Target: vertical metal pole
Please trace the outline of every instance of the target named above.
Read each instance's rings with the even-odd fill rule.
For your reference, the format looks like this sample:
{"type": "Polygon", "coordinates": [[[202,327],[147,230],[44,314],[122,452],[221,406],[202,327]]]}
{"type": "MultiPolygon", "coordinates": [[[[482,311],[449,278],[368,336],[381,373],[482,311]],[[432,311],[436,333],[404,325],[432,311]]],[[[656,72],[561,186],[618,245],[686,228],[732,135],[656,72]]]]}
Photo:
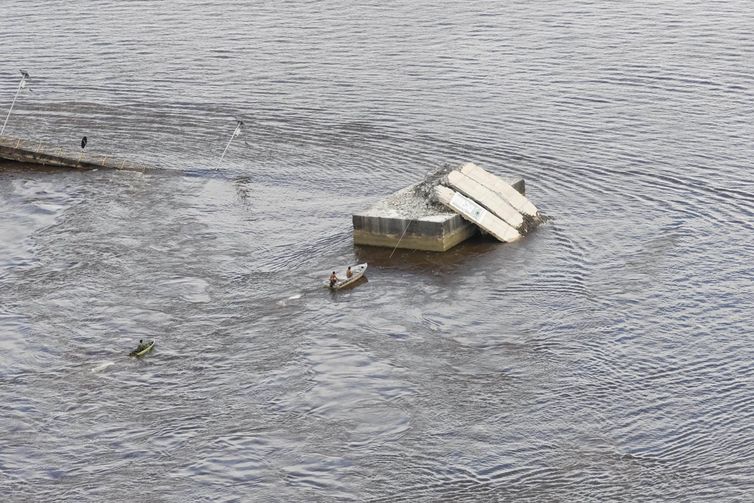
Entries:
{"type": "Polygon", "coordinates": [[[10,115],[18,95],[24,83],[25,79],[26,78],[22,76],[22,78],[19,84],[15,95],[10,108],[3,125],[2,129],[0,129],[0,135],[2,135],[7,124],[10,115]]]}

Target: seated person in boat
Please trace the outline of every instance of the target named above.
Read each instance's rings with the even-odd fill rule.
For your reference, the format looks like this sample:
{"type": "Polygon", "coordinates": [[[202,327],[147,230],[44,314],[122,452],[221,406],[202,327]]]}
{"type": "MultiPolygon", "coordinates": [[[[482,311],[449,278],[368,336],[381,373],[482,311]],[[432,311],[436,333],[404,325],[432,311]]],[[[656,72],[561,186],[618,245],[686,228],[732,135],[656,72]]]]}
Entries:
{"type": "Polygon", "coordinates": [[[338,279],[334,270],[330,276],[329,281],[330,288],[331,287],[332,287],[337,283],[338,279]]]}
{"type": "Polygon", "coordinates": [[[148,346],[148,343],[144,343],[143,339],[141,340],[140,340],[138,345],[137,348],[130,353],[130,356],[134,356],[141,352],[143,350],[148,346]]]}
{"type": "Polygon", "coordinates": [[[351,278],[353,275],[353,271],[352,273],[351,268],[352,267],[348,266],[346,274],[347,278],[351,278]]]}

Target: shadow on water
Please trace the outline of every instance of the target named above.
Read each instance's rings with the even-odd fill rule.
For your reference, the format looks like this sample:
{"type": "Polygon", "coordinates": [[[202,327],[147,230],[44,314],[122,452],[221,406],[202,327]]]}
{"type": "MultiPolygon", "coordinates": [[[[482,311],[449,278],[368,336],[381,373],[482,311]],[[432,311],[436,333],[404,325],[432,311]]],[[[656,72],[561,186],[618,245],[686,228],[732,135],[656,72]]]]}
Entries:
{"type": "Polygon", "coordinates": [[[63,168],[51,166],[46,166],[38,164],[18,162],[7,160],[0,160],[0,172],[12,174],[21,174],[30,172],[37,173],[58,173],[62,171],[80,171],[73,168],[63,168]]]}
{"type": "Polygon", "coordinates": [[[444,252],[439,252],[394,248],[358,245],[354,246],[354,254],[358,262],[367,262],[372,266],[383,269],[393,269],[421,273],[450,272],[467,265],[476,258],[484,257],[499,250],[501,246],[514,246],[518,245],[501,243],[490,236],[478,233],[456,246],[444,252]]]}

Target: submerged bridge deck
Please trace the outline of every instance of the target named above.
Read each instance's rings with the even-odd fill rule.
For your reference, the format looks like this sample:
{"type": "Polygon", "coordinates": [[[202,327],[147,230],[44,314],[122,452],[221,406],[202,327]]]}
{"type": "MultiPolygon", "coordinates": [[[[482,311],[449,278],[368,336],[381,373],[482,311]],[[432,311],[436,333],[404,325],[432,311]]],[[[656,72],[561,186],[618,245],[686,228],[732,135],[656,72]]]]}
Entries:
{"type": "Polygon", "coordinates": [[[81,150],[71,150],[37,141],[6,136],[0,136],[0,159],[44,166],[78,169],[109,169],[145,172],[154,169],[153,167],[104,154],[91,154],[81,150]]]}

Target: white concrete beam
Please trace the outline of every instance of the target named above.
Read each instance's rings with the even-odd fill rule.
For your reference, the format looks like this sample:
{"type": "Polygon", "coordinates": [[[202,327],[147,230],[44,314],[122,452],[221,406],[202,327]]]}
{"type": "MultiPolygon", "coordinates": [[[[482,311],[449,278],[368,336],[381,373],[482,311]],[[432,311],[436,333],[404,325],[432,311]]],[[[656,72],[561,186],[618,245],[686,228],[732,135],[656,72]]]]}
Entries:
{"type": "Polygon", "coordinates": [[[448,183],[451,187],[464,194],[489,210],[498,217],[516,229],[520,228],[523,224],[523,216],[513,207],[498,193],[486,187],[475,180],[457,171],[451,171],[447,177],[448,183]]]}
{"type": "Polygon", "coordinates": [[[521,237],[520,233],[514,228],[472,200],[459,193],[445,186],[439,185],[433,190],[438,201],[477,225],[500,241],[505,242],[515,241],[521,237]]]}
{"type": "Polygon", "coordinates": [[[528,199],[517,191],[509,184],[498,177],[486,171],[473,163],[466,163],[461,167],[460,172],[491,190],[497,193],[514,208],[523,214],[528,215],[533,217],[537,216],[538,210],[528,199]]]}

